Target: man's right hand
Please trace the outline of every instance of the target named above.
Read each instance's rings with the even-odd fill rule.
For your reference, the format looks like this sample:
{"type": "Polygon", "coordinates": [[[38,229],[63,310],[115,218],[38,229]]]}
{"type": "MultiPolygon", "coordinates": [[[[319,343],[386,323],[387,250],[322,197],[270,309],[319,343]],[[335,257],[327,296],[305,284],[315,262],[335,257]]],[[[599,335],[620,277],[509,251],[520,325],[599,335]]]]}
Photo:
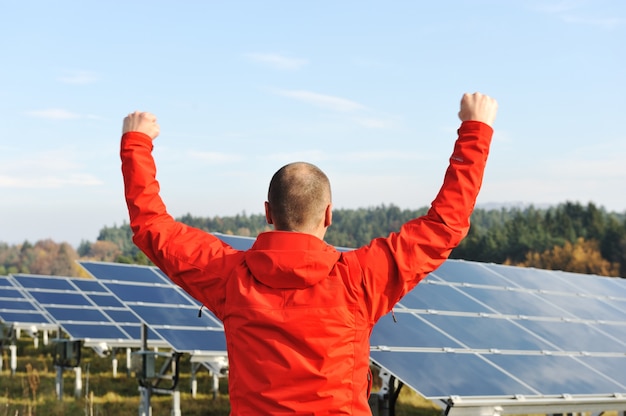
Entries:
{"type": "Polygon", "coordinates": [[[129,132],[138,132],[146,134],[153,140],[159,135],[160,129],[155,115],[147,112],[143,112],[135,111],[124,118],[122,135],[129,132]]]}
{"type": "Polygon", "coordinates": [[[477,92],[473,94],[466,93],[462,96],[461,102],[459,114],[458,114],[461,121],[470,121],[470,120],[482,122],[490,126],[492,126],[496,116],[498,105],[495,99],[477,92]]]}

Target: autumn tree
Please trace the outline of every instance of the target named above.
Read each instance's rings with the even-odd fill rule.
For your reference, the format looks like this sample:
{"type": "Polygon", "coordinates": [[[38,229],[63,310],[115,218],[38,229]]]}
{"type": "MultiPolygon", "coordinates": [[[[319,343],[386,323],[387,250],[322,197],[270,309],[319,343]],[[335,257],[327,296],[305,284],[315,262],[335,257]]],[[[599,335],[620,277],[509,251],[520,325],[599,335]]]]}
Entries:
{"type": "Polygon", "coordinates": [[[599,248],[598,242],[594,240],[586,240],[580,236],[575,243],[566,242],[563,246],[556,246],[541,253],[530,251],[526,254],[525,260],[514,265],[519,266],[553,270],[559,270],[577,273],[588,274],[593,274],[605,276],[619,276],[619,264],[610,262],[602,257],[599,248]]]}

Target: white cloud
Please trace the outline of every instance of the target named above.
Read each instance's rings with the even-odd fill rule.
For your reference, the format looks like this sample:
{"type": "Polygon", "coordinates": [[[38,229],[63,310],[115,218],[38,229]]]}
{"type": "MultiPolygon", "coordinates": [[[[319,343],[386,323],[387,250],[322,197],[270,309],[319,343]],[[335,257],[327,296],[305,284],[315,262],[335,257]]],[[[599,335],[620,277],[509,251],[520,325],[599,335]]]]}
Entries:
{"type": "Polygon", "coordinates": [[[75,156],[71,151],[55,150],[36,153],[23,157],[11,159],[0,163],[0,188],[27,189],[40,189],[59,188],[67,186],[95,186],[100,185],[104,182],[89,173],[83,172],[84,166],[75,161],[75,156]]]}
{"type": "Polygon", "coordinates": [[[89,71],[71,71],[65,75],[58,78],[59,81],[63,83],[75,85],[85,85],[94,83],[98,81],[99,77],[96,73],[89,71]]]}
{"type": "Polygon", "coordinates": [[[276,93],[282,96],[291,98],[329,110],[340,112],[353,112],[366,109],[366,107],[361,104],[354,101],[339,97],[312,92],[304,90],[277,90],[276,93]]]}
{"type": "Polygon", "coordinates": [[[309,60],[298,58],[292,58],[273,53],[250,53],[245,55],[246,57],[254,62],[259,63],[280,70],[296,70],[308,64],[309,60]]]}
{"type": "Polygon", "coordinates": [[[22,177],[4,175],[0,175],[0,188],[33,189],[42,189],[59,188],[70,185],[71,186],[95,186],[100,185],[104,182],[93,176],[88,174],[80,174],[76,173],[65,176],[57,176],[53,175],[22,177]]]}

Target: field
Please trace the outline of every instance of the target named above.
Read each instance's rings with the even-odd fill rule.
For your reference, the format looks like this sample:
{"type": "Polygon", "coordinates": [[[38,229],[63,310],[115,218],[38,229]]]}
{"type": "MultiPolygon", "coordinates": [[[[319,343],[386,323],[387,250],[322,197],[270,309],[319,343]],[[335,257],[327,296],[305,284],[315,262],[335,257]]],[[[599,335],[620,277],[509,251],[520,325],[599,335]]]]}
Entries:
{"type": "MultiPolygon", "coordinates": [[[[88,348],[82,348],[81,369],[82,391],[79,397],[74,397],[75,383],[75,372],[70,369],[64,370],[63,399],[59,400],[55,391],[56,369],[53,362],[55,344],[35,348],[31,338],[23,337],[17,341],[17,372],[12,375],[10,369],[10,354],[6,344],[2,351],[2,366],[0,378],[0,416],[110,416],[138,415],[140,400],[138,381],[132,373],[128,374],[125,364],[125,356],[118,354],[119,363],[117,377],[113,378],[111,357],[100,357],[88,348]]],[[[197,375],[198,386],[196,397],[192,398],[190,377],[191,367],[188,358],[182,357],[180,364],[181,371],[178,386],[180,392],[181,414],[185,416],[225,416],[229,414],[229,404],[226,380],[220,384],[220,393],[215,399],[211,391],[212,378],[207,370],[200,370],[197,375]]],[[[401,392],[396,411],[396,416],[441,416],[441,410],[405,387],[401,392]]],[[[151,399],[152,416],[170,416],[172,409],[172,397],[168,395],[153,395],[151,399]]]]}

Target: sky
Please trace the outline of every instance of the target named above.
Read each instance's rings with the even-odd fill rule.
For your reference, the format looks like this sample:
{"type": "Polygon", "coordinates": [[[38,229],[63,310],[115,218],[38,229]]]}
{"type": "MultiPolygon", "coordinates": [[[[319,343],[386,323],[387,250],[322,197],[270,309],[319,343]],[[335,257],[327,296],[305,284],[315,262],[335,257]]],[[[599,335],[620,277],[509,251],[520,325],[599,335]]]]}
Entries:
{"type": "Polygon", "coordinates": [[[450,0],[184,1],[0,1],[0,241],[11,244],[48,239],[77,246],[83,241],[95,241],[101,229],[128,222],[119,161],[119,142],[123,117],[136,109],[156,114],[162,132],[153,145],[162,195],[170,214],[206,217],[262,213],[270,176],[285,163],[302,160],[317,164],[332,180],[334,208],[347,209],[394,205],[406,210],[428,206],[440,188],[459,124],[457,113],[462,93],[479,91],[497,99],[499,106],[491,152],[477,206],[524,203],[545,206],[567,202],[592,203],[611,212],[626,213],[626,2],[619,0],[450,0]]]}

